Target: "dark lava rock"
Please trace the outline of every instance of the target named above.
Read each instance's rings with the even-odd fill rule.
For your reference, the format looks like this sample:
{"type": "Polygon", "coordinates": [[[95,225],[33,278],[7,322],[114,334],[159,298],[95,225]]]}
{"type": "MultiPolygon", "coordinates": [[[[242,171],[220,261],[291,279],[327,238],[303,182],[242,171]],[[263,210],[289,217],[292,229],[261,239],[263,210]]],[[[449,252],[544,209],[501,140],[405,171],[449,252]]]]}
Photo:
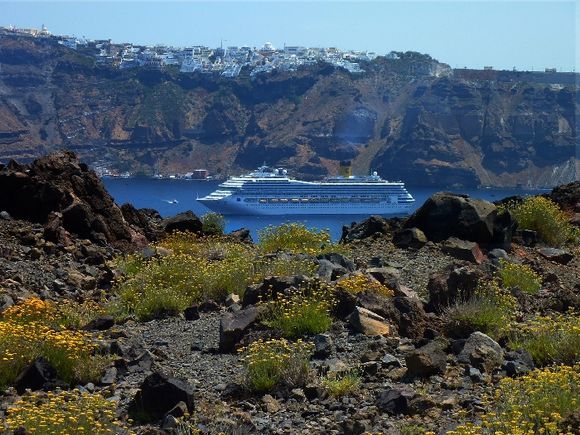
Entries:
{"type": "Polygon", "coordinates": [[[261,300],[263,301],[275,298],[280,294],[284,294],[287,289],[292,288],[298,288],[309,281],[309,278],[303,275],[294,275],[296,276],[282,277],[274,276],[265,278],[261,284],[248,286],[245,291],[242,302],[242,306],[254,305],[261,300]]]}
{"type": "Polygon", "coordinates": [[[472,296],[479,282],[483,277],[483,273],[469,266],[462,267],[450,266],[443,271],[432,274],[431,273],[427,287],[429,295],[429,301],[427,305],[427,310],[439,313],[445,308],[461,300],[467,300],[472,296]]]}
{"type": "Polygon", "coordinates": [[[359,293],[354,304],[372,311],[385,318],[390,324],[395,326],[399,335],[411,338],[421,338],[426,328],[430,323],[421,301],[417,299],[397,296],[393,297],[384,297],[373,292],[367,291],[359,293]]]}
{"type": "Polygon", "coordinates": [[[115,322],[114,318],[111,316],[102,316],[97,318],[90,321],[89,323],[85,325],[84,330],[92,330],[103,331],[109,329],[114,326],[115,322]]]}
{"type": "Polygon", "coordinates": [[[159,420],[171,410],[180,402],[184,402],[189,412],[193,411],[194,407],[194,392],[193,387],[183,380],[172,378],[162,373],[156,372],[146,377],[129,407],[129,414],[136,420],[140,422],[153,422],[159,420]]]}
{"type": "Polygon", "coordinates": [[[426,235],[419,229],[414,227],[412,228],[405,228],[398,231],[394,234],[393,239],[393,244],[399,248],[406,249],[408,248],[419,249],[425,245],[428,241],[426,235]]]}
{"type": "Polygon", "coordinates": [[[457,259],[468,261],[474,263],[481,264],[484,258],[483,254],[477,243],[463,240],[454,237],[450,237],[441,243],[441,251],[448,255],[457,259]]]}
{"type": "Polygon", "coordinates": [[[237,343],[239,343],[249,329],[256,321],[261,311],[258,307],[251,306],[242,310],[226,313],[222,318],[220,322],[220,329],[219,350],[223,353],[228,353],[233,351],[237,343]]]}
{"type": "Polygon", "coordinates": [[[513,377],[522,375],[527,373],[535,368],[535,365],[532,356],[526,350],[522,349],[517,350],[508,352],[505,355],[506,362],[504,363],[503,368],[506,371],[507,375],[513,377]]]}
{"type": "Polygon", "coordinates": [[[52,211],[62,213],[62,224],[65,229],[82,237],[97,241],[104,239],[109,242],[122,241],[135,241],[136,233],[125,221],[119,208],[107,192],[98,176],[84,164],[79,162],[75,154],[68,151],[61,151],[38,159],[28,165],[10,164],[0,169],[0,208],[9,212],[14,217],[44,224],[52,211]]]}
{"type": "Polygon", "coordinates": [[[322,254],[317,257],[317,259],[322,260],[326,260],[332,263],[333,265],[338,266],[343,268],[349,272],[352,272],[356,270],[355,262],[339,253],[325,253],[327,254],[322,254]]]}
{"type": "Polygon", "coordinates": [[[325,259],[319,259],[318,262],[319,267],[316,273],[317,277],[324,280],[329,281],[334,281],[348,273],[347,269],[341,266],[335,264],[325,259]]]}
{"type": "Polygon", "coordinates": [[[57,373],[55,368],[50,363],[50,362],[43,357],[40,357],[36,359],[19,374],[14,382],[14,386],[19,394],[23,394],[27,388],[33,391],[41,389],[47,385],[54,382],[57,378],[57,373]]]}
{"type": "Polygon", "coordinates": [[[125,221],[129,224],[139,229],[146,236],[149,241],[156,241],[159,235],[159,232],[155,222],[148,213],[146,209],[136,209],[132,204],[126,203],[120,206],[120,208],[125,221]]]}
{"type": "Polygon", "coordinates": [[[407,375],[411,377],[428,377],[437,374],[444,374],[447,366],[447,355],[444,350],[447,344],[444,340],[435,340],[413,351],[405,357],[407,368],[407,375]]]}
{"type": "Polygon", "coordinates": [[[500,345],[488,336],[480,332],[474,332],[469,336],[457,358],[460,363],[469,364],[482,371],[489,373],[495,368],[500,366],[503,362],[504,352],[500,345]]]}
{"type": "Polygon", "coordinates": [[[162,221],[162,225],[164,230],[167,234],[177,231],[184,232],[191,232],[199,234],[202,232],[202,223],[200,219],[191,211],[187,211],[178,214],[169,218],[167,218],[162,221]]]}
{"type": "Polygon", "coordinates": [[[397,368],[402,367],[401,361],[391,354],[387,353],[381,359],[381,363],[383,368],[387,368],[388,369],[393,368],[397,368]]]}
{"type": "Polygon", "coordinates": [[[388,234],[392,229],[387,220],[379,216],[372,216],[359,223],[353,222],[350,227],[348,226],[343,226],[342,231],[342,235],[340,241],[342,243],[346,243],[367,238],[372,236],[388,234]]]}
{"type": "Polygon", "coordinates": [[[250,230],[246,228],[242,228],[233,231],[228,235],[232,238],[238,241],[243,243],[252,244],[253,240],[250,233],[250,230]]]}
{"type": "Polygon", "coordinates": [[[437,242],[444,240],[450,237],[456,237],[460,239],[503,247],[510,244],[516,224],[509,212],[499,213],[495,205],[487,201],[469,198],[469,196],[445,192],[440,192],[431,196],[405,223],[406,228],[419,228],[429,240],[437,242]]]}
{"type": "Polygon", "coordinates": [[[199,310],[197,306],[191,306],[193,307],[189,307],[184,310],[184,318],[189,321],[194,321],[199,319],[200,315],[199,310]]]}
{"type": "Polygon", "coordinates": [[[398,389],[392,388],[381,392],[376,402],[376,405],[379,410],[386,412],[392,415],[409,414],[409,406],[411,401],[416,395],[415,391],[410,388],[398,389]]]}
{"type": "Polygon", "coordinates": [[[538,251],[541,255],[549,260],[565,265],[569,263],[574,257],[571,253],[566,250],[546,247],[538,249],[538,251]]]}
{"type": "Polygon", "coordinates": [[[334,345],[331,336],[328,334],[318,334],[313,337],[314,344],[315,346],[314,351],[314,355],[313,353],[314,358],[323,359],[329,357],[332,353],[334,345]]]}
{"type": "Polygon", "coordinates": [[[580,181],[577,181],[564,185],[559,186],[553,189],[551,193],[549,194],[549,198],[555,202],[564,210],[570,211],[574,211],[576,206],[580,201],[580,181]]]}
{"type": "Polygon", "coordinates": [[[400,272],[396,268],[390,267],[375,267],[366,269],[366,273],[370,275],[380,283],[393,290],[400,288],[399,280],[400,276],[400,272]]]}

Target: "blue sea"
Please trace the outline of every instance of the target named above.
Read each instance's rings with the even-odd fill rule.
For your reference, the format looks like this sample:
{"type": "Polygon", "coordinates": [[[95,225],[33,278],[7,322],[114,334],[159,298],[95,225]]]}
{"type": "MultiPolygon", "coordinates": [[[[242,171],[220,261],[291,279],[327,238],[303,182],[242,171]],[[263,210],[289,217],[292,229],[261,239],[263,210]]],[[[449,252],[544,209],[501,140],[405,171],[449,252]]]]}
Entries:
{"type": "MultiPolygon", "coordinates": [[[[211,211],[196,201],[196,197],[201,197],[215,190],[219,183],[214,181],[199,181],[168,179],[129,178],[104,178],[103,182],[110,193],[119,205],[128,202],[139,208],[152,208],[158,210],[162,216],[170,216],[189,209],[199,216],[211,211]]],[[[257,239],[257,231],[269,225],[278,225],[285,222],[300,222],[312,228],[328,229],[334,240],[338,240],[341,234],[342,226],[365,219],[367,215],[359,215],[333,216],[322,215],[317,216],[226,216],[226,232],[244,227],[250,229],[253,237],[257,239]]],[[[407,188],[415,199],[414,209],[418,208],[434,193],[441,190],[467,194],[473,197],[493,201],[515,195],[531,195],[545,192],[549,190],[498,189],[494,188],[474,189],[407,188]]]]}

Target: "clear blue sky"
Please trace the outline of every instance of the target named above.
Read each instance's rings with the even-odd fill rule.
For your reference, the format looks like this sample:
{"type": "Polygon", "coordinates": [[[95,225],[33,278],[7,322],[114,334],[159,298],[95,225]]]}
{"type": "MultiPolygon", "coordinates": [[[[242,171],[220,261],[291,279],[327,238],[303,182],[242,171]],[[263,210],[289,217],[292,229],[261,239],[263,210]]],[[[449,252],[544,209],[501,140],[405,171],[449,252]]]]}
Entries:
{"type": "Polygon", "coordinates": [[[20,27],[39,27],[44,23],[53,33],[144,44],[160,43],[179,46],[202,44],[214,47],[223,39],[225,45],[243,45],[260,46],[268,40],[275,45],[335,46],[344,49],[362,49],[384,54],[392,50],[402,51],[413,50],[426,53],[454,67],[480,67],[490,65],[496,68],[541,69],[549,67],[570,71],[580,64],[576,41],[580,34],[579,6],[576,1],[397,1],[264,1],[256,2],[244,1],[224,2],[220,1],[172,2],[134,1],[121,2],[63,1],[0,1],[0,25],[14,25],[20,27]]]}

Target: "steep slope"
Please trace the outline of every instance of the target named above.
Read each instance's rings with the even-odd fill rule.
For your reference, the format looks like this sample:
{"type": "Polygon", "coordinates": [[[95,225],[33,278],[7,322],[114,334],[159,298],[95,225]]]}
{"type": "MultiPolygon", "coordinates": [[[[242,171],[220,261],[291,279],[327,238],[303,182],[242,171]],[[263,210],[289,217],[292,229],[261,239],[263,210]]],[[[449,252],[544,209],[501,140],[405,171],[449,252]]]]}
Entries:
{"type": "Polygon", "coordinates": [[[362,66],[366,72],[357,76],[323,63],[289,73],[276,72],[251,79],[245,71],[235,80],[200,74],[181,74],[170,68],[163,71],[145,69],[121,70],[95,65],[93,59],[48,40],[5,36],[0,41],[0,160],[32,158],[59,148],[75,149],[90,164],[149,174],[156,172],[186,172],[199,167],[224,175],[250,169],[263,162],[286,166],[296,175],[313,178],[336,172],[340,159],[351,159],[357,173],[375,170],[388,178],[404,180],[413,185],[441,185],[548,186],[576,179],[576,116],[579,103],[576,87],[565,74],[548,77],[522,73],[474,74],[453,70],[423,54],[406,53],[396,60],[379,58],[362,66]]]}

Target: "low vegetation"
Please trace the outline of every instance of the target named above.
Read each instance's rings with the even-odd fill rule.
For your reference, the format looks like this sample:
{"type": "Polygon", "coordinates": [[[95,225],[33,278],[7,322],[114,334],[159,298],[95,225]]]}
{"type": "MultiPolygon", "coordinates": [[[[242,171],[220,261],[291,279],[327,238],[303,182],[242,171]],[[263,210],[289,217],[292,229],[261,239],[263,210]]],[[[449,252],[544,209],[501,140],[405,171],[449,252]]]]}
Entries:
{"type": "Polygon", "coordinates": [[[263,229],[258,232],[259,238],[258,246],[261,251],[265,253],[273,253],[281,251],[297,254],[301,254],[318,255],[327,252],[337,252],[344,249],[344,248],[332,242],[330,234],[328,230],[310,229],[303,224],[295,223],[286,223],[279,226],[269,226],[263,229]]]}
{"type": "Polygon", "coordinates": [[[521,203],[509,205],[507,207],[513,215],[518,223],[519,228],[536,231],[539,237],[548,244],[558,246],[563,244],[574,237],[575,231],[570,223],[567,215],[560,209],[558,205],[549,199],[541,196],[532,196],[524,199],[521,203]]]}
{"type": "Polygon", "coordinates": [[[533,371],[526,375],[515,379],[503,377],[492,397],[488,398],[488,410],[481,418],[481,424],[469,423],[461,426],[452,431],[447,432],[448,435],[503,434],[519,435],[530,434],[573,434],[577,428],[564,423],[565,417],[577,411],[580,394],[580,366],[558,366],[533,371]]]}
{"type": "Polygon", "coordinates": [[[189,306],[209,300],[222,300],[230,293],[241,295],[248,285],[262,281],[264,277],[273,275],[286,276],[299,274],[313,275],[316,265],[311,261],[295,257],[286,259],[271,257],[265,258],[258,255],[252,247],[220,237],[209,237],[203,238],[190,233],[174,233],[155,247],[163,253],[147,260],[138,255],[129,255],[118,260],[119,268],[125,274],[115,283],[114,290],[117,297],[110,306],[112,313],[120,317],[134,315],[141,320],[177,314],[189,306]]]}
{"type": "Polygon", "coordinates": [[[223,235],[225,228],[225,220],[222,214],[211,212],[206,214],[201,217],[202,226],[202,230],[205,234],[216,235],[223,235]]]}
{"type": "Polygon", "coordinates": [[[514,288],[516,287],[523,292],[531,294],[535,294],[540,290],[542,281],[540,275],[538,274],[527,265],[514,263],[501,259],[501,267],[499,274],[504,288],[514,288]]]}
{"type": "Polygon", "coordinates": [[[353,294],[357,294],[364,291],[370,291],[386,297],[391,297],[394,295],[394,291],[368,275],[360,274],[354,274],[339,280],[336,288],[341,289],[353,294]]]}
{"type": "Polygon", "coordinates": [[[491,281],[487,283],[480,284],[473,295],[465,301],[460,301],[447,309],[444,318],[447,319],[446,328],[449,335],[457,337],[465,337],[476,331],[479,331],[496,338],[506,333],[513,318],[517,303],[514,297],[506,290],[500,287],[496,281],[491,281]]]}
{"type": "Polygon", "coordinates": [[[81,381],[87,382],[97,380],[109,359],[95,354],[97,346],[89,333],[72,329],[68,329],[68,325],[82,323],[78,317],[71,317],[70,312],[71,304],[58,305],[35,298],[30,298],[25,301],[9,308],[4,311],[0,320],[0,348],[3,352],[0,361],[0,386],[5,386],[11,384],[22,370],[37,358],[43,357],[56,369],[58,376],[66,382],[81,381]]]}
{"type": "Polygon", "coordinates": [[[7,432],[11,433],[17,429],[24,429],[26,433],[32,433],[46,435],[75,435],[84,433],[113,434],[127,434],[131,433],[126,425],[116,419],[116,403],[107,399],[99,394],[91,394],[74,390],[43,393],[34,393],[25,395],[8,408],[5,426],[7,432]]]}
{"type": "Polygon", "coordinates": [[[273,300],[265,303],[268,309],[263,321],[267,326],[281,331],[285,338],[296,338],[327,331],[332,323],[331,313],[336,303],[330,287],[322,282],[315,283],[296,290],[286,295],[280,295],[273,300]]]}
{"type": "Polygon", "coordinates": [[[322,383],[331,397],[341,397],[349,395],[356,391],[362,382],[361,373],[357,370],[350,370],[345,372],[327,374],[322,380],[322,383]]]}
{"type": "Polygon", "coordinates": [[[539,366],[545,366],[551,364],[574,364],[580,360],[580,317],[574,312],[549,316],[538,316],[522,324],[514,325],[512,335],[508,345],[514,349],[522,348],[529,352],[533,359],[535,364],[539,366]]]}
{"type": "Polygon", "coordinates": [[[310,368],[309,360],[313,350],[313,344],[299,340],[292,342],[282,339],[273,339],[268,341],[258,340],[252,343],[246,348],[241,349],[246,370],[246,384],[253,392],[265,392],[280,388],[291,388],[304,385],[308,379],[310,368]]]}

